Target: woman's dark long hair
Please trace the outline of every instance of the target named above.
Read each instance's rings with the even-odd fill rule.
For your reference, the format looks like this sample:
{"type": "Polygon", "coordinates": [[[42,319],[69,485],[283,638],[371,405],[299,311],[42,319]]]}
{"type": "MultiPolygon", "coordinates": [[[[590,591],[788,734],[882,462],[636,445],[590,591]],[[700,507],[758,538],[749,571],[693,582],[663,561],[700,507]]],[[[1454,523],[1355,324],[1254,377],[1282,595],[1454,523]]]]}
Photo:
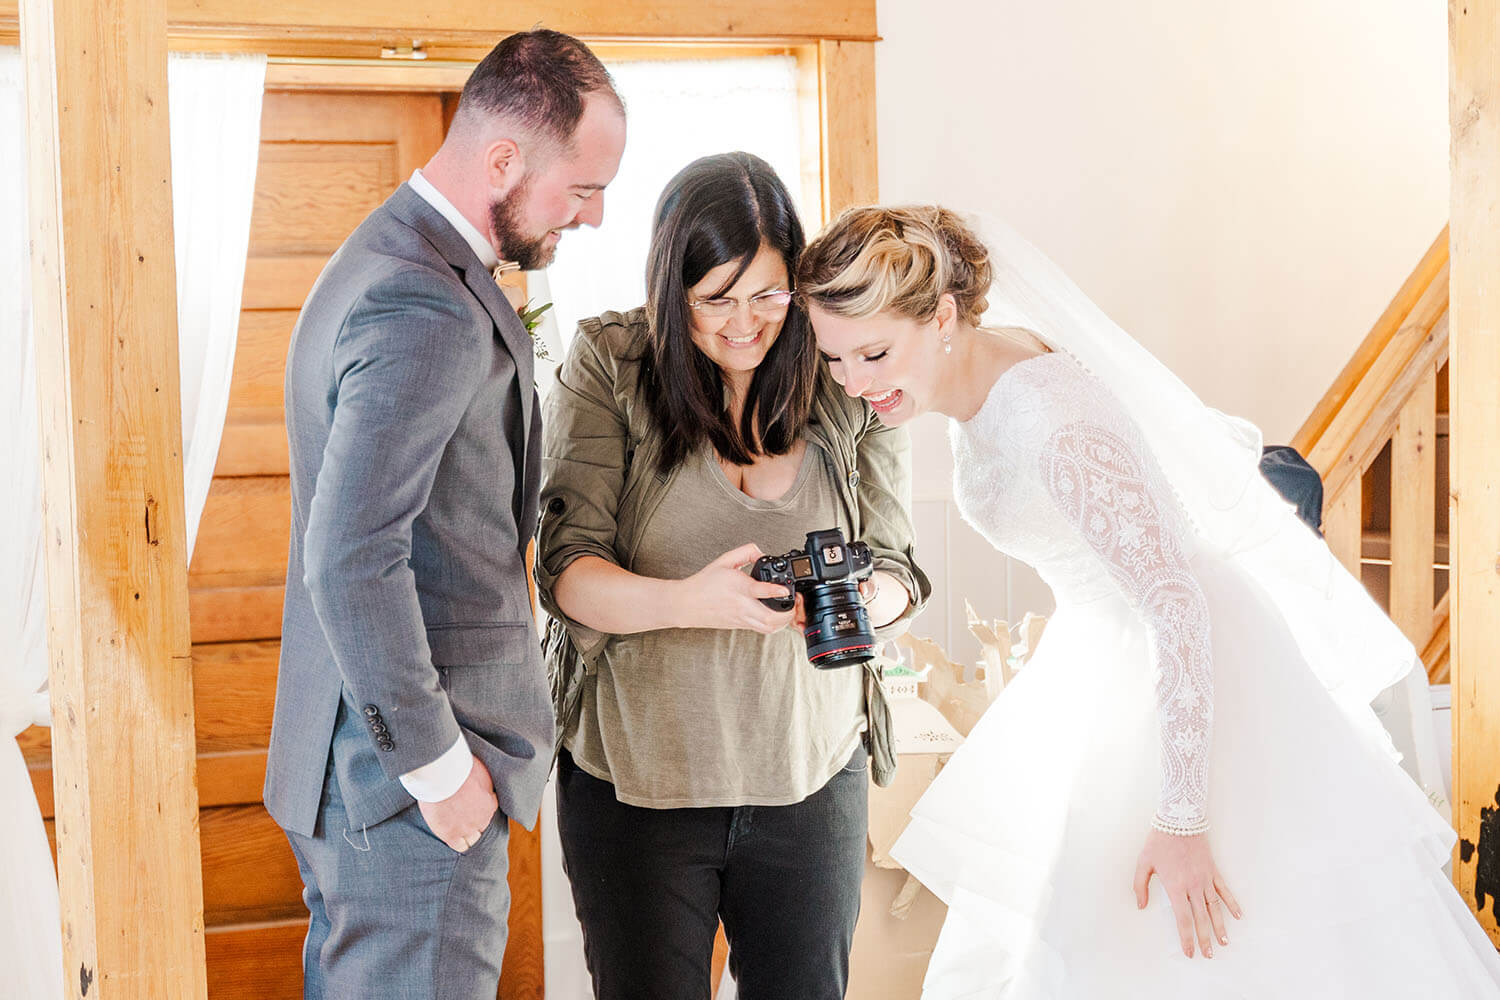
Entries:
{"type": "Polygon", "coordinates": [[[789,306],[779,335],[753,374],[741,420],[737,426],[726,410],[721,369],[692,342],[687,291],[715,267],[737,261],[738,269],[724,288],[731,287],[748,268],[764,243],[782,255],[791,282],[806,239],[786,187],[764,160],[742,151],[703,157],[688,165],[668,183],[657,205],[647,271],[650,342],[643,382],[654,422],[664,437],[659,469],[669,472],[707,438],[721,457],[740,465],[752,463],[758,454],[787,454],[806,426],[816,385],[817,358],[807,314],[795,300],[789,306]]]}

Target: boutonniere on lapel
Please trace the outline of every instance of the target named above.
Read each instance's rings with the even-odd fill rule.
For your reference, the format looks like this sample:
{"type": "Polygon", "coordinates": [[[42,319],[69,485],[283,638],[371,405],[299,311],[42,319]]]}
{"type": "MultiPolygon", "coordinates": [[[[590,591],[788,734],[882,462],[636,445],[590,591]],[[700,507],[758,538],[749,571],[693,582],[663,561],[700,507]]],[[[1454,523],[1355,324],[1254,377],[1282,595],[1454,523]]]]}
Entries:
{"type": "Polygon", "coordinates": [[[533,308],[529,299],[524,306],[518,311],[518,315],[532,339],[536,357],[540,360],[551,361],[552,359],[542,338],[539,331],[542,315],[552,308],[553,303],[547,302],[533,308]]]}
{"type": "Polygon", "coordinates": [[[514,285],[507,285],[502,279],[508,274],[519,273],[521,269],[519,263],[511,261],[502,261],[493,271],[494,278],[526,329],[533,343],[534,352],[537,359],[547,361],[553,360],[540,334],[541,317],[554,305],[550,302],[533,307],[530,299],[521,304],[517,304],[522,294],[520,289],[514,285]]]}

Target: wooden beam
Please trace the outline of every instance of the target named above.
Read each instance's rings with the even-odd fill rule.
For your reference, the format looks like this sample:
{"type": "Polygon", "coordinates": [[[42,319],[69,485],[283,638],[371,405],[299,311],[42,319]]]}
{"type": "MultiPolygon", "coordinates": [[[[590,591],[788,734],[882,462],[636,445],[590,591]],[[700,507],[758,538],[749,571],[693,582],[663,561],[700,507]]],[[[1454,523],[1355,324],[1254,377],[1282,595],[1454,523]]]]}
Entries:
{"type": "Polygon", "coordinates": [[[1425,378],[1447,361],[1449,346],[1449,326],[1446,310],[1420,342],[1415,342],[1414,351],[1400,370],[1387,365],[1388,358],[1376,363],[1381,372],[1367,380],[1355,393],[1360,400],[1360,425],[1353,424],[1353,411],[1341,412],[1328,432],[1307,458],[1322,477],[1326,493],[1337,493],[1346,482],[1357,480],[1375,461],[1394,433],[1402,407],[1425,378]]]}
{"type": "Polygon", "coordinates": [[[1451,260],[1450,314],[1452,491],[1451,496],[1452,567],[1451,668],[1454,761],[1452,769],[1454,817],[1460,840],[1454,864],[1454,881],[1492,939],[1500,943],[1497,921],[1500,861],[1500,454],[1493,443],[1500,438],[1500,211],[1500,0],[1450,0],[1451,260]]]}
{"type": "Polygon", "coordinates": [[[206,997],[188,610],[167,93],[165,0],[24,0],[21,39],[26,70],[33,299],[41,421],[58,859],[67,996],[102,1000],[206,997]]]}
{"type": "MultiPolygon", "coordinates": [[[[267,90],[276,91],[449,93],[461,91],[478,60],[394,59],[281,58],[268,64],[265,85],[267,90]]],[[[622,43],[598,42],[590,47],[606,63],[679,59],[695,61],[796,55],[803,46],[745,43],[622,43]]]]}
{"type": "MultiPolygon", "coordinates": [[[[506,34],[540,25],[592,40],[645,41],[665,40],[770,42],[827,39],[875,40],[876,36],[876,0],[763,0],[752,5],[728,0],[576,0],[565,5],[546,0],[513,0],[502,5],[474,0],[437,0],[417,5],[406,0],[165,0],[166,15],[173,38],[198,39],[212,47],[247,38],[269,54],[315,54],[296,44],[363,43],[361,52],[377,58],[383,48],[421,42],[432,58],[478,58],[506,34]]],[[[15,23],[17,0],[0,0],[0,30],[15,23]]]]}
{"type": "Polygon", "coordinates": [[[1449,259],[1449,228],[1445,225],[1423,257],[1324,396],[1292,439],[1292,445],[1300,454],[1307,455],[1329,427],[1354,391],[1397,333],[1407,322],[1409,315],[1431,286],[1436,285],[1445,298],[1447,291],[1447,277],[1443,270],[1449,259]]]}
{"type": "Polygon", "coordinates": [[[874,45],[869,42],[823,41],[819,47],[821,96],[823,168],[823,209],[825,222],[846,208],[876,202],[878,198],[876,95],[874,45]]]}
{"type": "MultiPolygon", "coordinates": [[[[1403,323],[1363,375],[1317,440],[1305,454],[1309,462],[1326,478],[1337,476],[1339,459],[1347,460],[1354,440],[1362,435],[1369,436],[1371,423],[1378,418],[1394,421],[1394,411],[1380,412],[1380,406],[1394,402],[1398,407],[1402,398],[1393,391],[1393,385],[1424,351],[1430,353],[1438,333],[1448,306],[1448,271],[1446,265],[1413,307],[1403,323]]],[[[1379,431],[1382,441],[1391,428],[1385,427],[1379,431]]]]}
{"type": "Polygon", "coordinates": [[[801,217],[808,239],[819,229],[827,218],[823,203],[823,82],[821,68],[820,45],[815,43],[796,47],[793,51],[796,62],[800,166],[798,183],[801,217]]]}

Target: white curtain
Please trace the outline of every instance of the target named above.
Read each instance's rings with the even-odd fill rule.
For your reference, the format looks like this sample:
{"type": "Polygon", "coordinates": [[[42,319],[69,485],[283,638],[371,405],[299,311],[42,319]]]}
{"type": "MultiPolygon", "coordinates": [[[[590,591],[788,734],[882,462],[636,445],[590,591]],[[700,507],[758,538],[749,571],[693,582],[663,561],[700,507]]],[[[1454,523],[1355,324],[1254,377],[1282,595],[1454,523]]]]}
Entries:
{"type": "Polygon", "coordinates": [[[0,421],[0,508],[13,518],[8,530],[0,531],[0,677],[0,968],[10,996],[62,998],[61,938],[57,889],[41,815],[16,737],[33,723],[45,724],[48,716],[43,688],[46,681],[46,595],[42,547],[40,472],[34,354],[30,328],[30,283],[29,279],[23,72],[18,49],[6,46],[0,49],[0,217],[8,221],[0,230],[0,421]]]}
{"type": "Polygon", "coordinates": [[[184,479],[187,520],[187,551],[191,555],[216,462],[228,404],[254,195],[266,61],[265,56],[172,54],[168,63],[178,326],[184,444],[184,479]]]}
{"type": "MultiPolygon", "coordinates": [[[[32,724],[47,725],[46,594],[42,545],[39,434],[30,310],[23,71],[18,48],[0,46],[0,217],[8,220],[0,237],[0,492],[0,508],[11,516],[10,530],[0,532],[0,971],[5,995],[43,999],[63,996],[57,887],[39,807],[15,736],[32,724]]],[[[172,56],[168,64],[186,496],[190,553],[215,461],[228,398],[253,196],[265,62],[264,56],[172,56]]]]}
{"type": "MultiPolygon", "coordinates": [[[[627,107],[627,144],[619,172],[606,191],[603,225],[597,229],[584,228],[564,235],[555,263],[545,271],[528,275],[528,292],[533,303],[554,302],[538,331],[555,364],[537,364],[539,389],[545,394],[579,319],[610,309],[622,311],[645,303],[645,264],[656,202],[666,183],[684,166],[702,155],[741,150],[760,156],[773,167],[791,192],[809,236],[818,228],[821,204],[802,204],[802,155],[796,60],[790,56],[758,58],[615,63],[609,67],[627,107]]],[[[543,916],[546,995],[551,1000],[589,1000],[592,996],[569,884],[562,869],[552,786],[548,788],[542,815],[543,916]]],[[[720,1000],[733,996],[733,985],[726,972],[720,1000]]]]}

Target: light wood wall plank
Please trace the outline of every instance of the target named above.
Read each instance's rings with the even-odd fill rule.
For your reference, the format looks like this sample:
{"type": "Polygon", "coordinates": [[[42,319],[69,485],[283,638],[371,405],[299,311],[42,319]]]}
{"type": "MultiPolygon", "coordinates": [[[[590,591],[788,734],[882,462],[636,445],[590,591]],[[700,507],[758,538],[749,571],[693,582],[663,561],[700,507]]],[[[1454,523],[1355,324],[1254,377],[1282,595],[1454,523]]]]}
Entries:
{"type": "Polygon", "coordinates": [[[203,998],[206,991],[188,635],[185,538],[168,120],[165,4],[160,0],[106,6],[86,0],[26,0],[22,39],[27,86],[33,295],[39,397],[42,402],[43,470],[56,809],[61,833],[58,855],[65,981],[92,999],[203,998]],[[142,913],[150,914],[150,933],[141,933],[142,913]]]}
{"type": "Polygon", "coordinates": [[[1455,882],[1471,908],[1486,901],[1478,919],[1493,939],[1500,943],[1494,871],[1500,863],[1500,823],[1483,821],[1500,804],[1500,454],[1494,443],[1500,439],[1500,57],[1500,3],[1495,0],[1450,0],[1451,264],[1450,308],[1451,352],[1452,548],[1451,680],[1454,760],[1452,773],[1454,817],[1460,840],[1454,867],[1455,882]],[[1481,868],[1490,872],[1487,882],[1475,882],[1481,868]]]}

